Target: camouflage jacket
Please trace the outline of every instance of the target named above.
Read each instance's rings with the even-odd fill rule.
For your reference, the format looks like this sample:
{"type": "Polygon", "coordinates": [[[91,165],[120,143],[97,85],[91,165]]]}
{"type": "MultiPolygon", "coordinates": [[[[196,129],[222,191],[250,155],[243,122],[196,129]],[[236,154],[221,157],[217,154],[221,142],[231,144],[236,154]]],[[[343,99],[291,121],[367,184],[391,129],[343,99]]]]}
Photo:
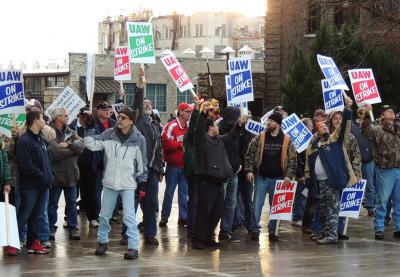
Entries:
{"type": "MultiPolygon", "coordinates": [[[[264,142],[259,138],[265,138],[265,132],[262,132],[261,134],[253,138],[250,143],[247,152],[246,151],[244,170],[246,172],[253,172],[258,173],[259,168],[261,163],[262,156],[262,152],[264,147],[264,142]]],[[[297,155],[293,144],[290,140],[287,149],[286,157],[283,161],[283,165],[282,165],[284,176],[282,177],[287,177],[294,178],[296,174],[297,160],[297,155]]]]}
{"type": "Polygon", "coordinates": [[[366,120],[361,123],[361,131],[364,136],[371,142],[373,146],[374,160],[377,165],[382,168],[400,168],[400,130],[395,130],[394,124],[389,124],[385,123],[377,125],[373,125],[370,120],[366,120]]]}
{"type": "Polygon", "coordinates": [[[347,143],[346,144],[346,150],[353,169],[353,171],[355,175],[358,179],[362,178],[362,172],[361,168],[362,164],[362,160],[360,151],[358,143],[354,135],[350,133],[349,139],[347,143]]]}

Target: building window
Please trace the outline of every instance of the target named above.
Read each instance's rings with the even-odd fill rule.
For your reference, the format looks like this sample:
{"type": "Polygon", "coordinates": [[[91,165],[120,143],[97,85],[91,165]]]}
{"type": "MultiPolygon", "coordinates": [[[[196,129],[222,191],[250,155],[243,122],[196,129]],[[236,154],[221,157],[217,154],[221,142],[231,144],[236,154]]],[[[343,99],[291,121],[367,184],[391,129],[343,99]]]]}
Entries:
{"type": "Polygon", "coordinates": [[[196,24],[196,37],[200,37],[203,36],[203,24],[196,24]]]}
{"type": "Polygon", "coordinates": [[[196,58],[201,58],[202,56],[202,54],[198,52],[200,52],[202,50],[203,46],[201,45],[197,45],[195,46],[196,58]]]}
{"type": "MultiPolygon", "coordinates": [[[[177,107],[180,103],[184,102],[189,104],[193,103],[193,96],[190,90],[188,90],[184,92],[180,92],[178,88],[177,90],[177,107]]],[[[195,85],[194,87],[194,91],[198,90],[197,89],[195,85]]]]}
{"type": "Polygon", "coordinates": [[[152,101],[153,107],[155,109],[156,109],[161,112],[166,112],[166,85],[164,84],[147,84],[146,87],[146,97],[152,101]]]}
{"type": "Polygon", "coordinates": [[[50,77],[46,77],[46,87],[64,87],[64,77],[60,76],[48,76],[50,77]]]}
{"type": "MultiPolygon", "coordinates": [[[[218,54],[226,47],[223,45],[215,45],[214,48],[214,53],[218,54]]],[[[219,56],[222,58],[223,58],[223,56],[219,56]]]]}
{"type": "Polygon", "coordinates": [[[183,37],[187,37],[187,26],[183,26],[183,37]]]}
{"type": "Polygon", "coordinates": [[[228,25],[224,24],[222,26],[222,37],[227,37],[227,26],[228,25]]]}
{"type": "Polygon", "coordinates": [[[43,92],[41,85],[41,78],[39,77],[25,77],[24,80],[24,85],[25,97],[28,99],[36,99],[43,104],[44,97],[43,92]]]}
{"type": "Polygon", "coordinates": [[[320,25],[320,21],[321,7],[319,1],[315,0],[309,0],[308,7],[308,20],[307,33],[310,34],[315,34],[320,25]]]}
{"type": "MultiPolygon", "coordinates": [[[[125,97],[125,105],[127,105],[129,107],[133,105],[134,103],[135,94],[136,90],[136,84],[134,83],[124,83],[125,97]]],[[[117,96],[116,96],[117,98],[119,97],[117,96]]]]}

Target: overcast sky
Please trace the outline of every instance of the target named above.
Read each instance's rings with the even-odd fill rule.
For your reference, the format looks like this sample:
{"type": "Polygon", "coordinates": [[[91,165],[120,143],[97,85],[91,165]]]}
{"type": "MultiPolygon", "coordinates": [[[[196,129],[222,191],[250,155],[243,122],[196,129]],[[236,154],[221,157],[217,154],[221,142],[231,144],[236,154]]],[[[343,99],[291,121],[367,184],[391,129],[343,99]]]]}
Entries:
{"type": "Polygon", "coordinates": [[[34,59],[46,64],[48,59],[62,59],[67,57],[69,52],[97,52],[97,24],[106,14],[111,16],[125,14],[144,8],[152,8],[155,15],[168,14],[175,10],[182,13],[188,14],[198,11],[235,11],[244,12],[249,16],[265,16],[266,0],[145,0],[98,0],[94,1],[84,0],[19,0],[9,1],[2,1],[0,12],[1,39],[0,44],[0,63],[7,64],[9,60],[14,60],[17,65],[21,60],[25,60],[29,65],[34,59]],[[201,3],[201,7],[195,6],[201,3]]]}

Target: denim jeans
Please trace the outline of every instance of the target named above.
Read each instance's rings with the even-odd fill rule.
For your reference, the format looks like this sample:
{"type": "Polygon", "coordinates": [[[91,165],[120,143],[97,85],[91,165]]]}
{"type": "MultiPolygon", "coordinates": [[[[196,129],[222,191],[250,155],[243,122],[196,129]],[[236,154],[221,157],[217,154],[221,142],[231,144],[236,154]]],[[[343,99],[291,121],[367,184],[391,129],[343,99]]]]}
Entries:
{"type": "Polygon", "coordinates": [[[143,212],[144,236],[156,236],[157,232],[157,219],[156,214],[158,207],[158,199],[159,181],[157,172],[152,169],[153,168],[148,168],[147,185],[145,189],[146,193],[143,203],[142,208],[143,212]]]}
{"type": "Polygon", "coordinates": [[[251,223],[251,219],[253,207],[253,201],[252,203],[253,193],[253,184],[248,181],[244,172],[240,172],[238,175],[238,195],[240,194],[241,197],[242,207],[239,206],[239,201],[238,201],[236,210],[241,209],[241,210],[238,214],[238,216],[241,212],[243,217],[244,217],[244,221],[243,223],[247,230],[250,230],[251,223]]]}
{"type": "Polygon", "coordinates": [[[303,190],[305,189],[305,185],[298,182],[297,185],[295,196],[294,204],[293,209],[293,217],[292,215],[293,221],[301,221],[304,215],[306,202],[307,201],[307,197],[303,195],[303,190]]]}
{"type": "Polygon", "coordinates": [[[96,172],[96,178],[95,176],[96,181],[95,196],[97,209],[96,214],[99,214],[101,209],[101,200],[103,187],[102,183],[103,173],[104,175],[103,169],[99,170],[98,168],[96,172]]]}
{"type": "Polygon", "coordinates": [[[110,227],[109,221],[112,216],[114,208],[116,204],[118,195],[121,195],[124,209],[123,210],[123,223],[127,226],[128,246],[129,249],[138,249],[138,232],[136,223],[135,204],[135,189],[118,190],[114,190],[104,187],[103,192],[101,205],[101,209],[99,219],[99,226],[97,236],[98,242],[103,243],[108,243],[109,241],[108,235],[111,230],[111,225],[110,227]]]}
{"type": "Polygon", "coordinates": [[[232,235],[232,226],[235,213],[236,204],[237,199],[238,179],[238,175],[236,174],[230,178],[226,184],[224,184],[225,191],[225,195],[224,208],[221,220],[220,229],[221,227],[220,233],[224,235],[232,235]]]}
{"type": "Polygon", "coordinates": [[[62,190],[64,193],[64,197],[66,205],[65,210],[65,214],[67,218],[67,224],[69,232],[77,229],[77,209],[76,205],[77,195],[77,190],[75,186],[73,187],[51,187],[50,192],[48,210],[49,225],[51,230],[58,230],[56,225],[57,221],[57,217],[58,205],[62,190]]]}
{"type": "Polygon", "coordinates": [[[166,185],[162,207],[161,215],[162,219],[168,220],[169,216],[170,216],[173,198],[175,191],[177,184],[178,186],[178,193],[179,215],[179,220],[187,220],[187,211],[188,189],[188,185],[186,180],[184,176],[184,172],[182,168],[179,168],[167,165],[165,175],[165,179],[166,185]]]}
{"type": "Polygon", "coordinates": [[[236,204],[234,219],[233,221],[232,228],[236,226],[238,227],[240,226],[244,226],[245,224],[244,206],[242,196],[238,189],[236,204]]]}
{"type": "Polygon", "coordinates": [[[188,222],[187,227],[189,233],[192,233],[194,229],[196,215],[197,201],[197,177],[195,176],[186,176],[186,179],[188,183],[188,205],[187,203],[188,210],[188,214],[187,218],[188,222]]]}
{"type": "Polygon", "coordinates": [[[400,231],[400,169],[398,168],[385,169],[376,167],[376,173],[377,201],[375,210],[375,214],[374,221],[375,231],[384,231],[384,224],[387,211],[387,204],[390,197],[392,195],[393,207],[393,228],[395,232],[400,231]]]}
{"type": "MultiPolygon", "coordinates": [[[[262,211],[264,205],[265,199],[267,192],[269,195],[269,205],[271,208],[273,198],[275,185],[277,180],[282,180],[282,177],[278,178],[267,178],[260,175],[257,175],[255,179],[255,188],[253,200],[253,209],[251,221],[251,232],[259,233],[261,228],[260,222],[262,211]]],[[[268,231],[270,234],[275,233],[276,220],[270,220],[268,226],[268,231]]]]}
{"type": "Polygon", "coordinates": [[[48,197],[49,197],[48,190],[30,190],[21,188],[20,192],[21,202],[18,211],[17,216],[18,226],[20,241],[26,241],[26,235],[27,225],[29,227],[28,246],[33,242],[33,240],[39,239],[38,230],[38,226],[37,222],[38,218],[42,218],[46,213],[47,206],[46,205],[48,197]]]}
{"type": "Polygon", "coordinates": [[[362,172],[363,180],[364,178],[367,182],[365,193],[366,206],[368,210],[369,211],[373,211],[375,207],[377,199],[376,191],[375,178],[375,166],[374,161],[370,161],[370,162],[362,164],[362,172]]]}

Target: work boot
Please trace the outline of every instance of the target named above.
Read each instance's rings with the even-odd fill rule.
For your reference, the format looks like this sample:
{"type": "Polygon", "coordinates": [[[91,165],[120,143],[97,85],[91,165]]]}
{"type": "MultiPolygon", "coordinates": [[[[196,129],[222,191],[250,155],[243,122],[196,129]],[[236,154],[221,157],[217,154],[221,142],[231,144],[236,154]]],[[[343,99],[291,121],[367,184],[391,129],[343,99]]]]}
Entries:
{"type": "Polygon", "coordinates": [[[177,224],[178,224],[179,227],[186,227],[188,223],[187,220],[185,220],[179,219],[177,224]]]}
{"type": "Polygon", "coordinates": [[[160,222],[159,223],[159,227],[167,227],[168,219],[161,218],[160,222]]]}
{"type": "Polygon", "coordinates": [[[316,241],[318,245],[322,245],[337,244],[337,240],[332,238],[326,237],[325,237],[321,239],[316,241]]]}
{"type": "Polygon", "coordinates": [[[384,236],[384,235],[383,231],[378,231],[376,232],[375,233],[375,240],[383,240],[384,236]]]}
{"type": "Polygon", "coordinates": [[[268,235],[270,243],[271,242],[278,242],[279,240],[279,236],[278,236],[273,233],[272,233],[268,235]]]}
{"type": "Polygon", "coordinates": [[[146,244],[151,245],[159,245],[159,241],[153,236],[149,236],[145,237],[145,240],[146,244]]]}
{"type": "Polygon", "coordinates": [[[349,240],[349,236],[341,233],[338,234],[338,239],[341,240],[349,240]]]}
{"type": "Polygon", "coordinates": [[[81,239],[79,235],[78,230],[74,229],[72,230],[70,230],[69,233],[69,239],[74,240],[79,240],[81,239]]]}
{"type": "Polygon", "coordinates": [[[105,255],[107,250],[108,250],[108,243],[98,243],[98,245],[95,251],[95,255],[100,256],[105,255]]]}
{"type": "Polygon", "coordinates": [[[122,235],[120,241],[120,245],[128,245],[128,236],[126,235],[122,235]]]}
{"type": "Polygon", "coordinates": [[[128,259],[137,259],[139,257],[138,252],[138,250],[134,249],[128,249],[128,250],[124,255],[124,259],[130,260],[128,259]]]}

